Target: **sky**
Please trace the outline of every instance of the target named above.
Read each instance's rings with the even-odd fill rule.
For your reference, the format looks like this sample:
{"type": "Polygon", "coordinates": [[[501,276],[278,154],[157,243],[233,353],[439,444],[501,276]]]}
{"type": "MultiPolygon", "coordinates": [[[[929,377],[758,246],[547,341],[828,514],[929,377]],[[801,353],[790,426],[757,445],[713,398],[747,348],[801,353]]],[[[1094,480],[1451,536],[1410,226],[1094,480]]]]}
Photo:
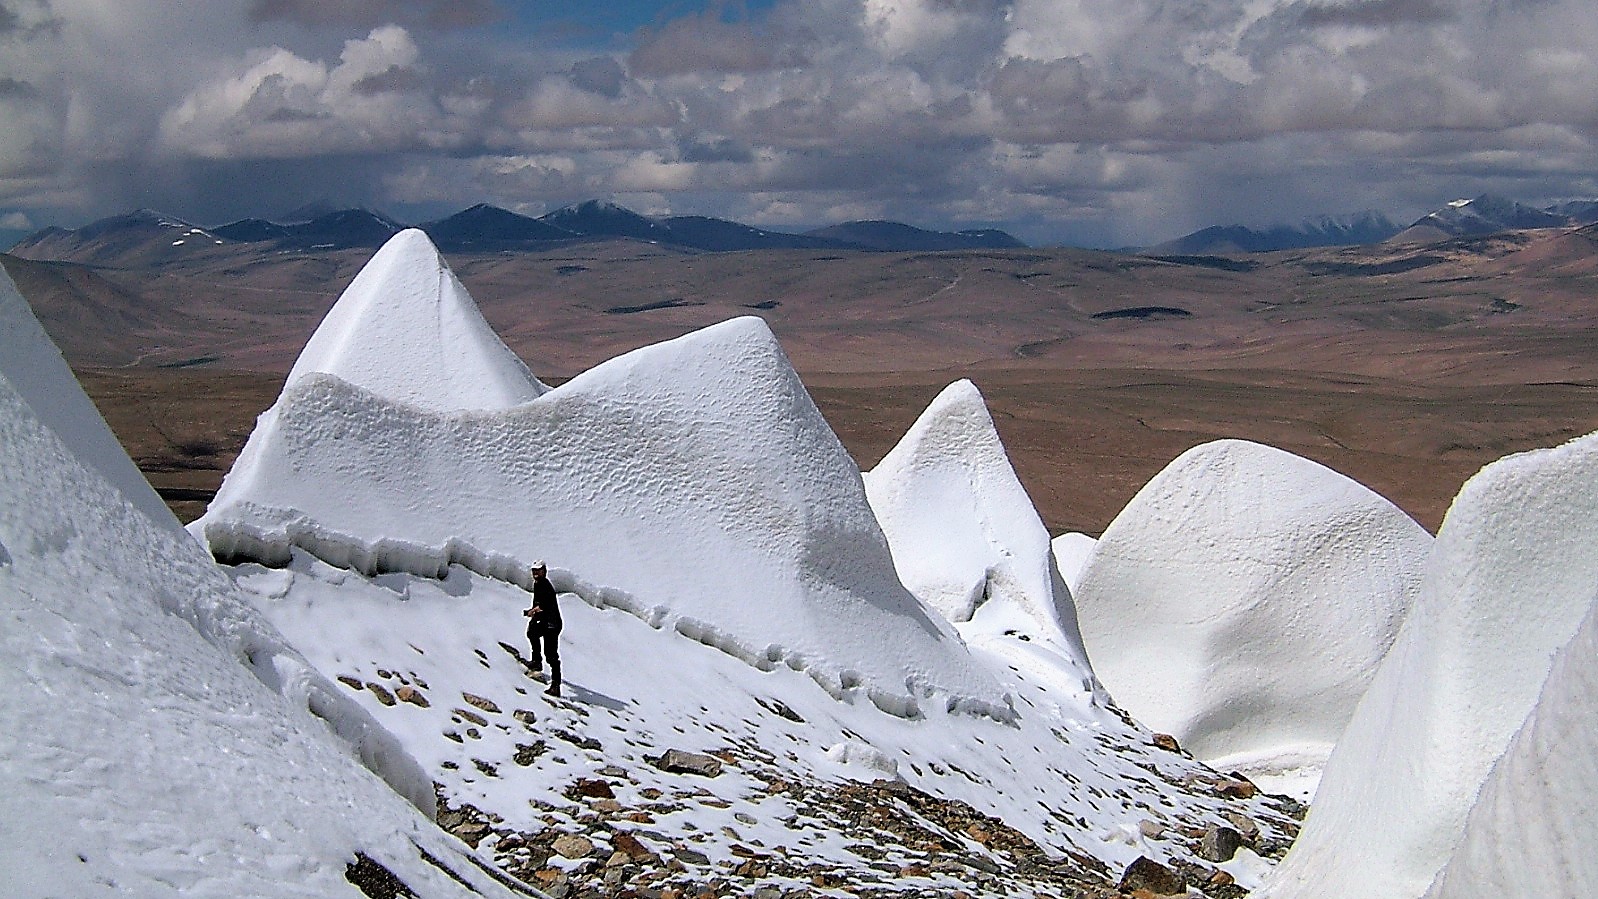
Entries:
{"type": "Polygon", "coordinates": [[[310,202],[365,206],[414,223],[485,201],[534,216],[591,197],[651,213],[716,215],[783,231],[879,217],[935,228],[1001,227],[1034,244],[1146,245],[1213,224],[1269,225],[1375,209],[1404,224],[1451,200],[1491,192],[1534,203],[1598,196],[1598,21],[1587,0],[642,0],[588,4],[496,0],[0,0],[0,230],[76,225],[143,205],[203,225],[281,214],[310,202]]]}

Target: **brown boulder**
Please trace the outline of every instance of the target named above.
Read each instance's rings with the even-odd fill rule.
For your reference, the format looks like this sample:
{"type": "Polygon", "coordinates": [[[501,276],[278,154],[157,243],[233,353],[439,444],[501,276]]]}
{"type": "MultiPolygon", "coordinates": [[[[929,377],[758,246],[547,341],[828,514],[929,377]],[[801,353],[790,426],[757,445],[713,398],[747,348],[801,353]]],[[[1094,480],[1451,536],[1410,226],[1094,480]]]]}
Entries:
{"type": "Polygon", "coordinates": [[[1147,857],[1141,856],[1127,868],[1119,885],[1120,891],[1129,893],[1139,890],[1145,890],[1156,896],[1183,895],[1186,891],[1186,884],[1181,874],[1147,857]]]}

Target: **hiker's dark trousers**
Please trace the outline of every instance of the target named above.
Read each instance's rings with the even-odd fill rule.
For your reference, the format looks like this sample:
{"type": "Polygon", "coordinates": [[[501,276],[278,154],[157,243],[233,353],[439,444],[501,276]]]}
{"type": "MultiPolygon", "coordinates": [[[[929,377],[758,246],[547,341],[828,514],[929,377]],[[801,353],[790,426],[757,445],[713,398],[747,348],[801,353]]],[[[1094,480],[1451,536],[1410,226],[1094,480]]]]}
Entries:
{"type": "Polygon", "coordinates": [[[543,660],[546,656],[550,667],[552,687],[561,684],[561,666],[558,648],[559,629],[549,630],[540,629],[538,625],[530,625],[527,632],[530,648],[530,666],[536,670],[542,668],[543,660]]]}

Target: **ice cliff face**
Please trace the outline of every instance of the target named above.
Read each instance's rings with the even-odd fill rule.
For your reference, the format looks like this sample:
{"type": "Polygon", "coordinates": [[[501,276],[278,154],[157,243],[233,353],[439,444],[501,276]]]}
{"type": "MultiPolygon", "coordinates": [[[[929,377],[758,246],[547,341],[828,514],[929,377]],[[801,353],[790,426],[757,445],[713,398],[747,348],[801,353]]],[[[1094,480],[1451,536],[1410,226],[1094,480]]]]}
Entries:
{"type": "MultiPolygon", "coordinates": [[[[1401,898],[1421,896],[1463,839],[1468,812],[1489,773],[1531,711],[1559,649],[1569,643],[1598,593],[1598,442],[1597,433],[1556,448],[1510,456],[1486,467],[1464,485],[1445,519],[1412,612],[1355,713],[1325,770],[1322,787],[1299,841],[1260,895],[1274,898],[1367,895],[1401,898]]],[[[1550,686],[1556,693],[1581,689],[1575,673],[1550,686]]],[[[1527,740],[1558,725],[1557,701],[1548,720],[1530,731],[1527,740]]],[[[1544,857],[1574,858],[1567,848],[1549,846],[1544,857]]],[[[1524,760],[1506,762],[1506,786],[1524,760]]],[[[1526,833],[1497,834],[1512,843],[1532,838],[1526,833]]],[[[1479,855],[1482,832],[1471,852],[1479,855]]],[[[1499,812],[1483,809],[1484,821],[1499,812]]],[[[1501,797],[1493,805],[1507,814],[1501,797]]]]}
{"type": "Polygon", "coordinates": [[[1299,456],[1254,443],[1227,439],[1196,447],[1175,460],[1145,486],[1108,527],[1091,555],[1076,597],[1083,635],[1099,676],[1120,705],[1152,727],[1172,734],[1197,757],[1263,775],[1279,767],[1320,764],[1341,732],[1414,598],[1432,538],[1397,508],[1358,483],[1299,456]]]}

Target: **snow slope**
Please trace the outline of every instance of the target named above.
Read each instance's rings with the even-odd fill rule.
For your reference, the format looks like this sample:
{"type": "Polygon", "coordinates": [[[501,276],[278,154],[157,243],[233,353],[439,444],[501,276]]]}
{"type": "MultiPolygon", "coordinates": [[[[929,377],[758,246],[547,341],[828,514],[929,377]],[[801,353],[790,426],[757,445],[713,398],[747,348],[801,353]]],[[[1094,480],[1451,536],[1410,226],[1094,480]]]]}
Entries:
{"type": "Polygon", "coordinates": [[[6,272],[0,269],[0,376],[6,380],[44,425],[50,428],[77,460],[105,477],[131,503],[157,525],[177,530],[177,521],[122,448],[95,407],[79,387],[64,358],[46,334],[6,272]]]}
{"type": "Polygon", "coordinates": [[[1495,765],[1469,814],[1460,844],[1428,894],[1428,899],[1472,899],[1481,895],[1598,896],[1598,858],[1591,850],[1598,842],[1598,818],[1589,813],[1588,804],[1598,790],[1598,731],[1592,727],[1598,694],[1598,606],[1592,605],[1575,637],[1558,655],[1534,709],[1503,757],[1495,765]]]}
{"type": "MultiPolygon", "coordinates": [[[[627,885],[674,886],[687,894],[748,895],[765,886],[786,894],[845,896],[817,884],[846,885],[861,895],[1073,896],[1063,871],[1084,870],[1074,859],[1091,858],[1107,866],[1110,883],[1138,856],[1196,864],[1197,834],[1242,814],[1261,828],[1260,845],[1283,849],[1294,828],[1270,797],[1228,798],[1219,793],[1227,780],[1183,756],[1154,748],[1147,731],[1105,713],[1085,714],[1079,698],[978,644],[972,653],[1015,698],[1018,714],[1009,723],[927,707],[917,719],[885,714],[869,704],[837,701],[787,665],[763,671],[671,629],[655,629],[583,586],[560,596],[565,627],[561,640],[567,699],[550,701],[523,667],[525,589],[452,565],[442,579],[395,573],[369,576],[330,566],[297,548],[285,569],[239,564],[233,575],[289,638],[397,736],[438,782],[447,806],[493,817],[478,847],[515,875],[542,880],[560,870],[576,884],[597,884],[614,852],[631,837],[656,858],[622,870],[627,885]],[[723,773],[709,777],[662,771],[656,761],[672,748],[718,757],[723,773]],[[1028,869],[1028,856],[991,838],[1008,827],[1025,835],[1050,862],[1028,869]],[[952,826],[927,811],[943,804],[968,804],[976,817],[952,826]],[[563,859],[550,845],[563,835],[582,836],[594,845],[577,857],[563,859]],[[889,784],[879,803],[864,809],[844,798],[878,780],[889,784]],[[891,794],[900,785],[936,802],[891,794]],[[677,874],[661,874],[663,860],[678,862],[677,874]]],[[[870,637],[887,651],[899,634],[879,629],[870,637]]]]}
{"type": "MultiPolygon", "coordinates": [[[[358,896],[347,875],[361,854],[388,869],[421,896],[509,895],[395,790],[431,810],[433,785],[416,762],[364,711],[289,646],[165,511],[153,518],[128,500],[128,485],[105,476],[123,467],[99,451],[115,443],[63,366],[45,364],[17,387],[8,368],[0,378],[0,632],[0,863],[7,896],[358,896]]],[[[7,305],[7,358],[57,362],[27,309],[7,305]]]]}
{"type": "Polygon", "coordinates": [[[1302,767],[1314,771],[1329,753],[1391,641],[1416,591],[1432,538],[1396,507],[1356,482],[1311,461],[1271,447],[1238,440],[1221,440],[1193,448],[1169,464],[1117,515],[1098,542],[1075,596],[1084,638],[1100,678],[1120,705],[1155,730],[1167,731],[1202,760],[1261,776],[1302,767]]]}
{"type": "Polygon", "coordinates": [[[1057,657],[1056,665],[1072,672],[1064,686],[1090,695],[1097,686],[1080,637],[1070,592],[1058,573],[1048,533],[1013,470],[981,394],[970,380],[959,380],[942,391],[874,470],[863,475],[867,498],[887,538],[899,578],[915,596],[954,623],[967,641],[1017,639],[1047,645],[1057,657]]]}
{"type": "Polygon", "coordinates": [[[1468,812],[1490,771],[1536,703],[1556,652],[1570,641],[1598,592],[1598,433],[1555,448],[1509,456],[1486,467],[1464,485],[1445,518],[1415,606],[1326,767],[1321,788],[1300,840],[1259,895],[1275,898],[1368,895],[1403,899],[1422,895],[1462,839],[1468,812]]]}
{"type": "MultiPolygon", "coordinates": [[[[338,565],[438,575],[454,560],[485,574],[522,583],[527,561],[546,559],[560,587],[581,587],[615,607],[728,652],[761,669],[784,666],[804,671],[834,696],[865,699],[894,714],[914,716],[929,702],[1007,719],[1013,713],[994,679],[974,663],[958,636],[898,583],[885,540],[865,500],[859,472],[812,402],[770,331],[758,318],[741,318],[613,359],[526,403],[508,409],[446,413],[412,406],[322,373],[293,379],[252,436],[205,516],[193,525],[219,557],[284,563],[295,545],[338,565]]],[[[404,380],[403,362],[389,360],[398,371],[382,376],[404,380]]]]}
{"type": "Polygon", "coordinates": [[[315,331],[287,377],[290,384],[314,372],[328,373],[390,399],[434,411],[505,408],[523,403],[547,391],[489,327],[479,309],[423,231],[407,228],[388,240],[354,278],[315,331]]]}

